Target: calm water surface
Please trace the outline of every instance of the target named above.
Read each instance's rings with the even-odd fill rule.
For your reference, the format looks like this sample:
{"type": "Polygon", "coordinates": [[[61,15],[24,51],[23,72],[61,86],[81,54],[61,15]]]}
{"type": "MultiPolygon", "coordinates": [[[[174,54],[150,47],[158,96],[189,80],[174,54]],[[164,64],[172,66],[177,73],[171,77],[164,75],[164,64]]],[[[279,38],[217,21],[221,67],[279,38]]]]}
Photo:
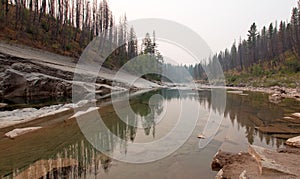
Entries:
{"type": "MultiPolygon", "coordinates": [[[[284,140],[278,139],[271,135],[261,133],[255,129],[254,119],[259,120],[266,124],[272,124],[284,116],[300,110],[300,103],[293,100],[288,99],[277,105],[268,102],[268,96],[260,93],[246,92],[249,96],[241,96],[237,94],[227,94],[226,107],[212,103],[210,90],[194,91],[182,91],[167,89],[148,92],[134,97],[130,100],[131,107],[136,116],[128,116],[125,122],[119,119],[112,106],[108,105],[100,108],[99,112],[110,131],[123,140],[122,142],[114,140],[108,132],[96,130],[94,139],[100,145],[107,146],[107,152],[112,156],[122,153],[137,152],[142,153],[146,151],[131,151],[130,144],[134,142],[151,142],[162,138],[173,129],[180,115],[181,104],[190,110],[179,120],[188,120],[197,115],[195,105],[207,112],[201,112],[194,130],[188,140],[175,152],[163,159],[145,164],[131,164],[117,161],[99,152],[85,139],[78,126],[76,120],[70,120],[49,126],[41,130],[21,136],[13,140],[2,137],[0,141],[0,178],[134,178],[214,178],[216,172],[211,171],[210,164],[213,157],[219,149],[233,152],[246,151],[250,144],[262,146],[275,149],[283,146],[284,140]],[[210,113],[220,115],[223,119],[219,131],[211,142],[203,149],[199,148],[198,134],[202,133],[210,113]],[[157,98],[149,103],[149,99],[156,94],[160,95],[164,98],[157,98]],[[127,124],[135,124],[137,127],[127,124]]],[[[56,118],[68,119],[69,115],[63,115],[56,118]]],[[[5,131],[0,131],[1,136],[5,131]]],[[[163,150],[164,146],[157,150],[163,150]]]]}

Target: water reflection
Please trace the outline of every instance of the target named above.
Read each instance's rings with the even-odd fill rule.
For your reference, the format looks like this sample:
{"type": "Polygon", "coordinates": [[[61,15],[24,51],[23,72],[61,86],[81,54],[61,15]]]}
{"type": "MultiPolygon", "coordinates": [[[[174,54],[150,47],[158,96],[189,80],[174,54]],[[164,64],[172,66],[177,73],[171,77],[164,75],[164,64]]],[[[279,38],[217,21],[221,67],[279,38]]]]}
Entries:
{"type": "MultiPolygon", "coordinates": [[[[120,120],[111,106],[106,106],[100,109],[99,111],[106,126],[111,132],[123,140],[121,142],[114,140],[113,135],[104,131],[91,131],[94,135],[92,140],[110,152],[122,152],[127,153],[129,143],[144,137],[154,139],[159,138],[163,129],[157,126],[166,124],[158,123],[157,119],[165,112],[165,106],[174,103],[179,100],[187,100],[194,104],[193,102],[197,102],[208,111],[224,116],[224,125],[229,124],[234,130],[232,135],[238,135],[241,139],[246,140],[250,144],[257,142],[265,143],[271,147],[278,147],[283,144],[283,141],[272,136],[273,135],[264,134],[256,130],[256,126],[271,124],[275,122],[278,118],[282,118],[287,112],[295,112],[300,109],[300,104],[289,100],[283,102],[280,106],[269,103],[266,95],[258,93],[253,93],[249,92],[249,96],[241,96],[234,94],[228,94],[226,108],[223,105],[211,102],[211,91],[207,90],[196,91],[192,92],[183,90],[180,94],[178,90],[163,89],[149,92],[135,97],[130,100],[131,109],[138,115],[130,116],[126,116],[127,121],[120,120]],[[157,93],[165,98],[156,98],[149,103],[149,99],[157,93]],[[143,130],[143,135],[139,132],[143,130]]],[[[85,138],[81,133],[75,121],[69,121],[57,126],[46,128],[42,131],[26,136],[22,136],[14,140],[4,139],[0,140],[0,177],[5,178],[83,178],[94,176],[96,177],[102,173],[108,173],[113,164],[110,158],[95,149],[85,138]]],[[[236,145],[242,145],[237,139],[236,145]]]]}
{"type": "Polygon", "coordinates": [[[283,144],[285,140],[282,140],[268,134],[265,134],[255,129],[260,126],[265,126],[276,123],[278,119],[283,118],[286,113],[285,110],[288,109],[292,112],[297,112],[290,109],[296,106],[300,110],[300,105],[299,103],[289,104],[292,101],[285,101],[281,104],[286,105],[285,109],[279,106],[268,101],[268,97],[266,94],[256,93],[249,92],[249,96],[242,97],[238,95],[233,94],[228,96],[227,105],[224,116],[230,119],[233,126],[235,122],[237,126],[236,128],[241,131],[241,130],[245,132],[245,136],[249,144],[254,144],[256,139],[259,138],[259,142],[263,142],[270,146],[278,148],[283,144]]]}

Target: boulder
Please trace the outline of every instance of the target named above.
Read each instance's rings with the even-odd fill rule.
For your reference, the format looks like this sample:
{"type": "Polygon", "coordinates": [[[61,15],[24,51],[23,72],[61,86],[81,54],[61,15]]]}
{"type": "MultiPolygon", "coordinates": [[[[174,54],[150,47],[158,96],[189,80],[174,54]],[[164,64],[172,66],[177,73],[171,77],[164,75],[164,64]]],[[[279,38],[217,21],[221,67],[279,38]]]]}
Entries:
{"type": "Polygon", "coordinates": [[[300,156],[295,154],[291,154],[279,153],[276,151],[271,150],[261,147],[253,145],[249,146],[249,154],[251,154],[253,158],[257,161],[261,175],[286,175],[292,177],[298,176],[300,171],[297,164],[299,158],[300,160],[300,156]],[[292,161],[293,159],[297,161],[292,161]]]}
{"type": "Polygon", "coordinates": [[[258,178],[259,174],[258,167],[256,162],[254,158],[248,153],[241,152],[237,154],[235,154],[227,152],[219,151],[215,156],[213,159],[212,165],[211,166],[213,170],[219,170],[219,174],[215,177],[219,176],[221,178],[258,178]]]}

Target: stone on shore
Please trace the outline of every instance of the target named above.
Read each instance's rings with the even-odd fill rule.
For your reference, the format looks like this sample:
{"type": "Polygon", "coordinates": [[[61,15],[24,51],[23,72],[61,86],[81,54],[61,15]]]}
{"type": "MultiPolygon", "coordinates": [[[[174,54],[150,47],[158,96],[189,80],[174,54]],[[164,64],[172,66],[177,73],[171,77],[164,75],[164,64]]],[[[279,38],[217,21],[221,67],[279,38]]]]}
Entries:
{"type": "Polygon", "coordinates": [[[282,101],[283,97],[281,94],[277,93],[273,94],[269,96],[269,101],[272,103],[278,104],[279,103],[282,101]]]}
{"type": "Polygon", "coordinates": [[[286,141],[286,144],[290,146],[300,148],[300,136],[296,136],[298,137],[291,138],[286,141]]]}
{"type": "Polygon", "coordinates": [[[9,132],[5,133],[5,136],[9,138],[13,139],[17,137],[36,130],[43,128],[41,127],[28,127],[26,128],[17,128],[9,132]]]}
{"type": "Polygon", "coordinates": [[[0,103],[0,108],[7,106],[7,104],[5,103],[0,103]]]}

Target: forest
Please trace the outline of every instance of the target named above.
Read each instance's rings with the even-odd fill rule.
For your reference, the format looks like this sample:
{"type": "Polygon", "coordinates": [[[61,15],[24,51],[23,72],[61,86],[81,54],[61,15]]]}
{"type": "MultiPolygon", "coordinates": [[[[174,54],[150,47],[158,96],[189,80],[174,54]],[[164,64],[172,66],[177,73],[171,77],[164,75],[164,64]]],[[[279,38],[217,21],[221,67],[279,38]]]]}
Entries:
{"type": "MultiPolygon", "coordinates": [[[[188,70],[195,80],[203,81],[208,80],[204,70],[205,68],[212,69],[216,69],[217,63],[220,63],[227,79],[227,83],[236,84],[243,82],[238,80],[243,77],[246,82],[249,78],[258,77],[270,77],[275,74],[295,74],[298,78],[300,70],[300,0],[298,3],[298,7],[293,8],[291,18],[289,22],[282,21],[268,24],[269,26],[265,26],[259,31],[255,22],[251,25],[247,35],[248,39],[242,39],[240,38],[238,42],[234,42],[230,49],[226,49],[214,55],[207,60],[205,60],[198,64],[184,67],[188,70]]],[[[282,85],[274,81],[273,83],[267,85],[282,85]]],[[[292,84],[295,85],[300,85],[300,84],[292,84]]]]}
{"type": "Polygon", "coordinates": [[[60,54],[78,58],[85,48],[94,37],[99,36],[104,36],[107,42],[106,46],[113,47],[118,47],[106,60],[104,64],[107,68],[118,69],[131,59],[141,54],[154,54],[155,63],[161,63],[162,60],[157,48],[154,35],[152,39],[149,34],[145,34],[145,38],[142,41],[140,49],[138,49],[138,41],[134,31],[133,27],[127,27],[127,21],[126,14],[119,18],[118,24],[106,0],[93,0],[95,1],[84,0],[2,0],[0,4],[0,40],[31,46],[60,54]]]}

